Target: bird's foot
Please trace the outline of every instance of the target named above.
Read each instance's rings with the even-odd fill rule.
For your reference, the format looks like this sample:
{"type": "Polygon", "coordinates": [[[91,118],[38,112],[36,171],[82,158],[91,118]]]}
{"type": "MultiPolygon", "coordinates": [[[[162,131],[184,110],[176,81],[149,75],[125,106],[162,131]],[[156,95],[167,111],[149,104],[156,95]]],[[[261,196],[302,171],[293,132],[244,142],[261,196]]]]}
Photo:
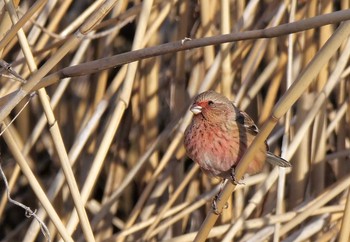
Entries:
{"type": "MultiPolygon", "coordinates": [[[[217,206],[217,204],[221,199],[221,193],[219,193],[216,195],[215,196],[212,202],[212,206],[213,212],[217,215],[221,215],[222,211],[220,213],[217,206]]],[[[224,207],[223,208],[223,209],[227,209],[228,207],[228,203],[226,202],[224,207]]]]}
{"type": "Polygon", "coordinates": [[[239,181],[236,179],[235,174],[234,168],[231,169],[231,175],[230,173],[232,183],[236,185],[245,185],[244,181],[243,183],[243,178],[239,181]]]}

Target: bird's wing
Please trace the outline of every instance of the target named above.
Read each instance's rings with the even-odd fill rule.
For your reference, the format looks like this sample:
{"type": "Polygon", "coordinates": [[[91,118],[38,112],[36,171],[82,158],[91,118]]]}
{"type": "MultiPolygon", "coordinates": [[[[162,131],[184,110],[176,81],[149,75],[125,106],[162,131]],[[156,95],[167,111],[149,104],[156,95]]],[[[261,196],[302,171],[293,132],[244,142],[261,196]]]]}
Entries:
{"type": "Polygon", "coordinates": [[[282,167],[290,167],[292,166],[289,161],[286,160],[278,156],[277,156],[270,152],[267,152],[267,157],[266,159],[270,164],[275,165],[282,167]]]}
{"type": "MultiPolygon", "coordinates": [[[[244,126],[249,133],[255,136],[258,134],[259,130],[257,126],[256,126],[254,122],[246,112],[236,109],[237,113],[236,119],[237,123],[238,123],[244,126]]],[[[273,165],[275,165],[283,167],[291,167],[291,166],[290,162],[280,157],[279,157],[268,151],[269,150],[269,148],[267,143],[265,140],[265,144],[267,152],[267,161],[273,165]]]]}
{"type": "Polygon", "coordinates": [[[246,112],[242,111],[238,111],[238,114],[236,118],[236,121],[244,126],[247,130],[249,132],[254,135],[254,136],[258,134],[259,130],[255,123],[254,122],[246,112]]]}
{"type": "MultiPolygon", "coordinates": [[[[246,112],[236,109],[238,114],[236,120],[239,123],[245,127],[248,132],[249,133],[254,136],[255,136],[258,134],[259,130],[258,128],[252,119],[246,112]]],[[[269,147],[266,141],[265,142],[266,149],[268,152],[269,148],[269,147]]]]}

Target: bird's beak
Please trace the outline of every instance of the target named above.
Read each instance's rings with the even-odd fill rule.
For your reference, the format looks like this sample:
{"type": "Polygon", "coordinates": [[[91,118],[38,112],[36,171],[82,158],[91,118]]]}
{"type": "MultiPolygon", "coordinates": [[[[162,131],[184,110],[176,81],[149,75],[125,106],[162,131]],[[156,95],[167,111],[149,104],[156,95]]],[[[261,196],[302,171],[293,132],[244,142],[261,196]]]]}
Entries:
{"type": "Polygon", "coordinates": [[[202,107],[196,104],[193,104],[190,109],[191,112],[195,115],[200,114],[202,111],[202,107]]]}

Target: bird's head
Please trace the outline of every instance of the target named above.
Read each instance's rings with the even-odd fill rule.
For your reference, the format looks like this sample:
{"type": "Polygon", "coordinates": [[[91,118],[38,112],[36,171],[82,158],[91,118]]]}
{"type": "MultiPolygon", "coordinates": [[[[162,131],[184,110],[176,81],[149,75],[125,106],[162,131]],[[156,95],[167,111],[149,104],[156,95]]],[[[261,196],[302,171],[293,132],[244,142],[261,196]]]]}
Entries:
{"type": "Polygon", "coordinates": [[[224,96],[211,90],[202,93],[197,96],[196,97],[191,107],[190,106],[190,111],[196,116],[202,117],[209,122],[219,122],[223,121],[225,122],[230,115],[235,115],[234,107],[231,101],[224,96]]]}

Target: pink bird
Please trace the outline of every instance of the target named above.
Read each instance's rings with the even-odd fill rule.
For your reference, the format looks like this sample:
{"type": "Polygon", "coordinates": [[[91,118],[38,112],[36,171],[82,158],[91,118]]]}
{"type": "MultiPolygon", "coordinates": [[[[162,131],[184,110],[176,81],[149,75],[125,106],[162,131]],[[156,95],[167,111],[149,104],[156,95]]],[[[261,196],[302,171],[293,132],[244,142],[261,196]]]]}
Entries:
{"type": "MultiPolygon", "coordinates": [[[[207,91],[198,95],[194,100],[193,104],[190,109],[194,115],[193,120],[186,130],[184,142],[187,154],[190,158],[198,164],[204,173],[211,177],[226,179],[230,179],[237,184],[234,171],[246,150],[251,144],[253,140],[259,131],[255,124],[248,114],[240,110],[226,97],[213,91],[207,91]]],[[[268,151],[268,146],[265,142],[259,149],[245,172],[251,175],[261,171],[266,160],[271,164],[283,167],[291,167],[289,162],[273,154],[268,151]]]]}

